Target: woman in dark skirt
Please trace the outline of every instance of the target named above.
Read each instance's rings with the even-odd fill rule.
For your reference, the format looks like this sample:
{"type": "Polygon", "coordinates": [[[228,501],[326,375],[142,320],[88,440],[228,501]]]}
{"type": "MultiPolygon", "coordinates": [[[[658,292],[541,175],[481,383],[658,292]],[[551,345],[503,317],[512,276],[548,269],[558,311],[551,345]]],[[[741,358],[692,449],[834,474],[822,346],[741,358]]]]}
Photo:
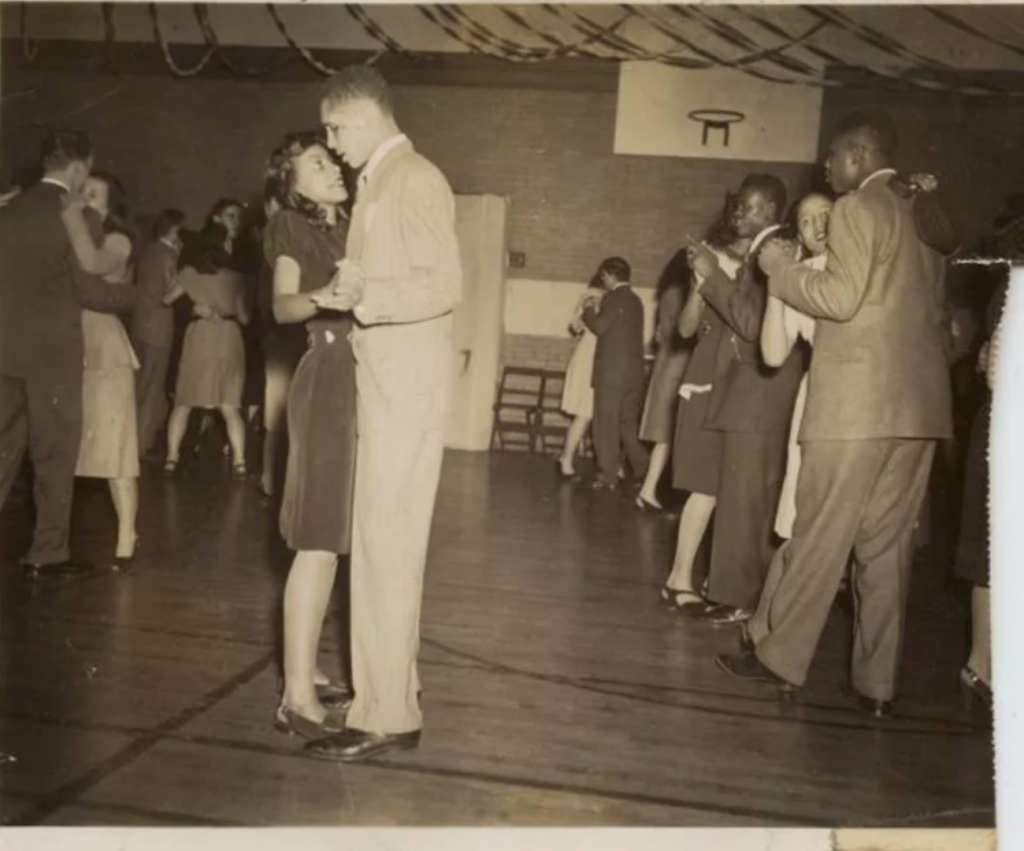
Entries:
{"type": "Polygon", "coordinates": [[[324,704],[345,701],[349,696],[343,684],[332,684],[317,668],[317,648],[336,573],[338,556],[350,550],[356,443],[355,361],[349,339],[351,314],[320,308],[326,303],[344,307],[332,295],[332,279],[345,251],[348,225],[341,207],[347,196],[340,169],[316,133],[291,135],[272,156],[267,177],[278,187],[277,198],[280,209],[268,223],[264,239],[265,258],[273,273],[273,315],[280,324],[305,323],[309,345],[292,378],[287,405],[289,452],[280,521],[281,532],[289,547],[296,551],[284,594],[284,692],[276,715],[279,728],[311,738],[340,729],[324,704]]]}
{"type": "Polygon", "coordinates": [[[659,284],[656,330],[657,352],[649,383],[640,430],[640,439],[654,444],[645,480],[635,501],[638,508],[645,510],[661,510],[662,506],[657,497],[657,489],[669,457],[674,434],[679,388],[684,377],[693,347],[693,340],[683,340],[678,332],[679,318],[688,297],[691,273],[685,251],[680,251],[668,265],[659,284]]]}

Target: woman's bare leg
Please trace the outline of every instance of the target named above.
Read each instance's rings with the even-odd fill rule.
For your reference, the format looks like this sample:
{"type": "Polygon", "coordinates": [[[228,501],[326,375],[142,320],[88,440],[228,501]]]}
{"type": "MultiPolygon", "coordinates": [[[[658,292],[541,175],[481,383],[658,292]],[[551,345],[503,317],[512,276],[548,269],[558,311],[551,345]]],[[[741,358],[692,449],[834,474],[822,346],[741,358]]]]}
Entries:
{"type": "Polygon", "coordinates": [[[649,464],[644,482],[639,493],[639,498],[645,502],[658,508],[663,507],[657,498],[657,488],[669,457],[669,443],[660,442],[655,444],[651,454],[649,464]]]}
{"type": "Polygon", "coordinates": [[[695,592],[693,581],[694,564],[697,552],[705,534],[716,504],[716,498],[708,495],[693,493],[688,498],[681,514],[675,558],[672,571],[665,585],[671,590],[695,592]]]}
{"type": "Polygon", "coordinates": [[[224,418],[233,457],[233,463],[236,468],[245,466],[245,449],[246,437],[245,424],[238,407],[222,406],[220,409],[224,418]]]}
{"type": "Polygon", "coordinates": [[[568,429],[560,461],[561,470],[566,475],[575,475],[574,464],[587,430],[591,421],[589,417],[577,416],[573,420],[568,429]]]}
{"type": "Polygon", "coordinates": [[[970,655],[967,661],[967,666],[983,682],[987,685],[991,686],[991,628],[990,587],[974,586],[972,593],[972,633],[970,655]]]}
{"type": "Polygon", "coordinates": [[[191,410],[189,407],[176,405],[169,418],[168,425],[168,442],[167,463],[175,463],[179,462],[180,447],[186,431],[191,410]]]}
{"type": "Polygon", "coordinates": [[[130,558],[134,553],[137,538],[136,529],[136,522],[138,510],[138,482],[137,478],[108,479],[108,483],[118,522],[118,536],[115,554],[117,558],[130,558]]]}
{"type": "Polygon", "coordinates": [[[317,669],[317,654],[323,623],[331,596],[337,569],[337,558],[335,554],[321,551],[299,551],[295,556],[286,585],[284,599],[284,676],[285,680],[283,705],[314,722],[321,723],[327,715],[317,696],[316,687],[319,676],[324,683],[327,678],[317,669]]]}

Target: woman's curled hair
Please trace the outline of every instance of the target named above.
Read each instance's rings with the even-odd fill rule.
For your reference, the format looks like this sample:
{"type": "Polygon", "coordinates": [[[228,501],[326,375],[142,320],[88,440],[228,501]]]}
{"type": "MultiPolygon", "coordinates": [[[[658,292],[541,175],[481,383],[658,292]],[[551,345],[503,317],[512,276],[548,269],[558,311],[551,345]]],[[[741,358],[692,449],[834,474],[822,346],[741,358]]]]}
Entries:
{"type": "MultiPolygon", "coordinates": [[[[288,135],[282,145],[275,149],[270,158],[265,175],[265,198],[272,198],[283,208],[292,209],[305,217],[312,226],[320,230],[328,230],[331,226],[322,208],[311,200],[294,190],[294,161],[309,149],[315,147],[321,147],[328,151],[324,134],[320,131],[306,131],[288,135]]],[[[344,216],[344,209],[339,204],[339,213],[344,216]]]]}

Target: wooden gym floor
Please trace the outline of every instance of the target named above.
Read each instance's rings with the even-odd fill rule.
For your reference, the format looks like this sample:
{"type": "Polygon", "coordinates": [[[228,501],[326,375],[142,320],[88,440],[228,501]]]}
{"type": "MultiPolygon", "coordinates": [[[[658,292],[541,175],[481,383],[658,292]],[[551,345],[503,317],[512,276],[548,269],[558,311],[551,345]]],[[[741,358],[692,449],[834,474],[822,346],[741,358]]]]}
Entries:
{"type": "MultiPolygon", "coordinates": [[[[287,558],[277,539],[275,513],[263,506],[252,484],[235,484],[219,462],[188,466],[176,481],[149,474],[142,479],[139,557],[134,571],[27,585],[13,562],[26,544],[28,510],[24,496],[6,511],[0,579],[0,818],[11,825],[310,825],[993,826],[992,732],[960,702],[956,677],[964,654],[964,615],[945,588],[943,571],[925,559],[918,565],[909,620],[901,700],[892,719],[871,723],[841,696],[849,623],[840,608],[833,613],[808,687],[797,704],[781,703],[772,692],[732,681],[717,671],[712,657],[735,646],[735,632],[685,623],[659,605],[657,594],[671,557],[675,526],[670,518],[642,516],[622,497],[557,482],[551,461],[531,456],[450,453],[446,460],[426,582],[421,660],[426,727],[421,750],[348,767],[314,760],[270,727],[276,699],[279,599],[287,558]]],[[[96,558],[113,552],[112,510],[103,484],[84,482],[76,497],[74,541],[77,555],[96,558]]],[[[337,670],[340,620],[325,629],[322,664],[337,670]]]]}

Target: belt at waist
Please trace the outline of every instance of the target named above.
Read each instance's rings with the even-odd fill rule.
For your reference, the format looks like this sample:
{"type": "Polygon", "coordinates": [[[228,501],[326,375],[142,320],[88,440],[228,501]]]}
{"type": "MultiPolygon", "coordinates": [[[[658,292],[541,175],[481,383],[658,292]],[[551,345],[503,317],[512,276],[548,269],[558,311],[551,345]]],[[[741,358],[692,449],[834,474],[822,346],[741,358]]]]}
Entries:
{"type": "Polygon", "coordinates": [[[327,345],[334,345],[348,341],[348,329],[344,330],[316,327],[314,328],[307,328],[307,343],[310,348],[327,345]]]}

